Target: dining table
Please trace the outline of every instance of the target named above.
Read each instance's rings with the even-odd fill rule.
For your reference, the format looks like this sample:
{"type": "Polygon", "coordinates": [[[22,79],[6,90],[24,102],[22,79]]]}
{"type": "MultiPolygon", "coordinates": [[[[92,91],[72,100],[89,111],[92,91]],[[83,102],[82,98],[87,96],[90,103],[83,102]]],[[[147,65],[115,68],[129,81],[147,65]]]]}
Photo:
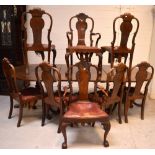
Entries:
{"type": "MultiPolygon", "coordinates": [[[[35,81],[37,80],[35,74],[35,69],[38,64],[29,64],[29,66],[25,65],[17,66],[15,67],[16,73],[16,77],[18,80],[31,81],[35,81]]],[[[61,81],[67,81],[67,65],[65,64],[59,64],[55,66],[57,67],[56,68],[60,71],[61,75],[61,81]]],[[[106,74],[104,73],[109,72],[107,71],[111,68],[110,67],[109,65],[105,65],[104,68],[105,72],[103,72],[101,77],[101,81],[104,81],[105,83],[106,78],[106,74]]],[[[91,81],[94,81],[95,79],[95,74],[92,74],[91,79],[91,81]]],[[[73,70],[73,76],[76,71],[76,69],[73,70]]],[[[39,76],[41,76],[41,72],[40,70],[39,76]]],[[[75,81],[75,78],[73,78],[73,81],[75,81]]],[[[93,72],[93,69],[90,71],[93,72]]]]}
{"type": "MultiPolygon", "coordinates": [[[[17,66],[15,67],[16,73],[16,77],[18,80],[31,81],[35,81],[37,80],[35,74],[35,69],[38,64],[30,64],[29,66],[25,65],[17,66]]],[[[66,75],[67,71],[67,67],[66,64],[57,64],[56,66],[60,72],[61,74],[61,81],[67,81],[67,75],[66,77],[67,73],[66,75]]],[[[100,82],[106,82],[107,78],[106,73],[108,73],[108,70],[109,72],[111,68],[110,65],[103,65],[102,67],[101,78],[100,82]]],[[[135,82],[135,76],[137,71],[136,68],[133,72],[132,70],[131,81],[134,82],[135,82]]],[[[91,74],[91,78],[90,81],[92,82],[94,81],[96,76],[94,75],[96,74],[91,74]]],[[[77,70],[73,70],[73,76],[76,71],[77,70]]],[[[74,81],[75,81],[75,78],[71,79],[74,81]]],[[[41,73],[41,71],[39,75],[40,77],[41,73]]],[[[93,70],[90,71],[93,73],[93,70]]]]}

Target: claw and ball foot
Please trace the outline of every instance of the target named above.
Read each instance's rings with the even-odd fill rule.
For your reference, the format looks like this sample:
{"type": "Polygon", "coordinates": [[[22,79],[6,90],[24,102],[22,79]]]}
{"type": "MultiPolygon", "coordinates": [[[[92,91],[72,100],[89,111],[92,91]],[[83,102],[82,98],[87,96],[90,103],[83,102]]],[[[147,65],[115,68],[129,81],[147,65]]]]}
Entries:
{"type": "Polygon", "coordinates": [[[103,143],[104,147],[109,147],[109,143],[106,139],[103,143]]]}
{"type": "Polygon", "coordinates": [[[62,143],[62,149],[67,149],[67,144],[66,143],[62,143]]]}

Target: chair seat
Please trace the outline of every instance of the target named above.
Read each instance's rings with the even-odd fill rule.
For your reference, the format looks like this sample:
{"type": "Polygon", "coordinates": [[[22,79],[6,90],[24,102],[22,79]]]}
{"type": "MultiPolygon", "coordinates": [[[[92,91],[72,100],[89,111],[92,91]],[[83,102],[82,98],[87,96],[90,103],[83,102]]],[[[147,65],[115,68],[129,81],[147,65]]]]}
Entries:
{"type": "Polygon", "coordinates": [[[108,115],[107,113],[101,110],[98,104],[94,102],[84,101],[76,101],[78,102],[71,103],[68,110],[64,115],[64,118],[70,118],[75,119],[73,118],[78,119],[76,118],[83,119],[87,119],[98,118],[107,117],[108,115]]]}
{"type": "MultiPolygon", "coordinates": [[[[114,51],[117,55],[117,53],[120,54],[124,54],[131,53],[132,52],[130,48],[124,47],[124,48],[119,46],[115,46],[114,49],[114,51]]],[[[112,51],[112,47],[110,46],[105,46],[101,47],[101,48],[103,52],[108,51],[110,54],[112,51]]]]}
{"type": "MultiPolygon", "coordinates": [[[[41,94],[39,90],[39,89],[31,87],[29,87],[24,89],[23,89],[19,92],[21,92],[21,97],[22,101],[30,102],[31,101],[38,100],[36,99],[41,98],[41,94]]],[[[17,94],[12,94],[12,95],[15,99],[15,100],[19,101],[19,98],[17,94]]]]}
{"type": "MultiPolygon", "coordinates": [[[[144,93],[140,92],[139,91],[139,95],[137,94],[134,96],[133,94],[135,90],[135,87],[130,87],[130,90],[128,95],[130,100],[141,99],[144,97],[144,93]]],[[[123,88],[125,89],[126,92],[128,88],[128,87],[123,88]]]]}
{"type": "Polygon", "coordinates": [[[76,46],[69,47],[65,50],[67,50],[67,52],[72,52],[70,53],[76,52],[89,53],[93,52],[91,53],[97,53],[101,52],[101,49],[97,47],[94,47],[82,45],[78,45],[76,46]]]}
{"type": "Polygon", "coordinates": [[[41,98],[41,94],[39,89],[37,88],[30,87],[22,90],[21,89],[22,99],[23,100],[32,100],[36,99],[41,98]]]}
{"type": "MultiPolygon", "coordinates": [[[[32,50],[39,51],[48,51],[49,49],[49,45],[47,44],[26,44],[26,48],[29,50],[31,50],[34,51],[32,50]]],[[[51,44],[51,50],[54,49],[55,49],[55,45],[53,44],[51,44]]]]}

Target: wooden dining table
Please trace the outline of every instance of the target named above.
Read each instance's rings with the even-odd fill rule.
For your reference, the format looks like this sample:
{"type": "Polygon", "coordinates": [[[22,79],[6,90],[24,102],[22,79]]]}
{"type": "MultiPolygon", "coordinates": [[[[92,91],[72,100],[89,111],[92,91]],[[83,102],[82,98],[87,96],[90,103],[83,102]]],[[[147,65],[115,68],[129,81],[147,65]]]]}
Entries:
{"type": "MultiPolygon", "coordinates": [[[[36,81],[35,71],[35,67],[39,64],[31,64],[27,67],[26,65],[18,66],[15,67],[16,72],[16,76],[18,80],[31,81],[36,81]]],[[[63,81],[67,81],[67,77],[66,75],[67,71],[67,67],[66,64],[59,64],[55,66],[60,70],[61,76],[61,80],[63,81]]],[[[106,77],[107,79],[106,72],[107,74],[109,70],[110,72],[110,65],[103,65],[102,67],[102,71],[101,78],[100,82],[106,82],[106,77]]],[[[131,81],[134,82],[135,82],[135,77],[137,70],[134,70],[132,73],[131,77],[131,81]]],[[[92,74],[91,76],[91,80],[89,81],[94,81],[96,76],[94,75],[96,74],[92,74]]],[[[76,70],[73,70],[73,75],[75,75],[76,70]]],[[[93,70],[90,71],[93,73],[93,70]]],[[[75,80],[73,77],[73,81],[75,80]]]]}
{"type": "MultiPolygon", "coordinates": [[[[21,80],[30,81],[36,81],[35,70],[35,69],[38,64],[30,64],[28,67],[25,65],[15,67],[16,73],[16,75],[17,79],[21,80]]],[[[55,66],[59,69],[57,70],[60,70],[61,76],[61,80],[63,81],[67,81],[67,77],[66,75],[67,71],[67,67],[66,64],[59,64],[55,66]]],[[[105,72],[102,77],[102,81],[105,81],[106,79],[106,77],[105,72]]],[[[95,77],[94,73],[93,75],[92,73],[91,81],[94,81],[95,77]]],[[[104,66],[106,70],[107,72],[110,66],[104,66]]],[[[76,71],[77,70],[73,70],[73,75],[76,71]]],[[[73,77],[73,81],[75,80],[73,77]]],[[[90,71],[93,72],[93,70],[90,71]]]]}

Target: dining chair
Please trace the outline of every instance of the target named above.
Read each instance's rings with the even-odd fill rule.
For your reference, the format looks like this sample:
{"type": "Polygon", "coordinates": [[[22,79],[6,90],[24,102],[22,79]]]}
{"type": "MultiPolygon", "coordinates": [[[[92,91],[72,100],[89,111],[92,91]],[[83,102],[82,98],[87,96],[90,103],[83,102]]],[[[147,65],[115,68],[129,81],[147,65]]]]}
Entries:
{"type": "Polygon", "coordinates": [[[148,91],[148,88],[152,78],[153,78],[154,73],[154,69],[152,65],[150,65],[147,61],[146,63],[145,61],[138,64],[131,69],[131,75],[128,79],[128,87],[126,87],[126,97],[125,108],[124,114],[125,112],[125,122],[128,123],[128,111],[131,106],[133,109],[133,105],[135,105],[141,108],[141,117],[142,121],[144,119],[144,115],[145,103],[148,91]],[[132,71],[133,73],[136,68],[138,70],[132,79],[134,78],[135,80],[133,83],[131,80],[131,76],[133,76],[132,71]],[[140,100],[142,101],[140,103],[136,103],[138,98],[140,100]]]}
{"type": "Polygon", "coordinates": [[[50,38],[51,38],[51,32],[53,21],[52,17],[51,15],[40,8],[35,8],[28,11],[29,12],[24,12],[22,15],[22,34],[24,37],[23,42],[24,60],[25,64],[27,65],[29,64],[28,59],[28,52],[36,51],[36,54],[40,54],[42,58],[42,60],[45,60],[45,52],[48,52],[47,61],[50,62],[50,58],[51,50],[53,53],[53,65],[55,65],[56,51],[55,46],[52,42],[50,38]],[[45,38],[47,43],[43,43],[43,38],[45,38]],[[30,36],[34,37],[32,38],[32,40],[30,36]]]}
{"type": "Polygon", "coordinates": [[[68,46],[66,49],[66,53],[65,57],[67,66],[68,69],[70,65],[73,65],[73,54],[75,53],[78,59],[81,60],[85,60],[89,62],[91,62],[91,59],[94,53],[95,54],[97,55],[99,59],[98,64],[100,71],[102,67],[102,57],[101,50],[102,49],[98,48],[98,43],[101,37],[100,33],[95,33],[93,32],[94,28],[94,19],[84,13],[80,13],[70,18],[69,23],[69,31],[66,33],[68,42],[68,46]]]}
{"type": "Polygon", "coordinates": [[[35,73],[37,80],[38,85],[40,88],[42,95],[43,108],[42,119],[42,126],[44,126],[45,122],[46,115],[48,118],[49,112],[49,111],[53,111],[52,108],[56,108],[55,112],[56,111],[57,113],[61,109],[62,101],[62,97],[63,95],[61,89],[61,75],[59,70],[52,65],[47,62],[41,62],[35,69],[35,73]],[[56,87],[57,84],[57,89],[56,87]]]}
{"type": "Polygon", "coordinates": [[[16,72],[14,67],[7,58],[3,58],[2,62],[2,66],[4,74],[6,78],[8,84],[10,100],[10,109],[8,118],[10,119],[12,117],[13,107],[13,100],[17,100],[15,101],[19,102],[19,113],[17,127],[21,127],[20,126],[22,120],[23,114],[23,109],[26,105],[27,106],[30,108],[34,106],[38,100],[39,99],[43,98],[42,97],[39,89],[31,87],[29,87],[19,90],[16,81],[16,72]]]}
{"type": "Polygon", "coordinates": [[[120,63],[116,66],[115,66],[107,73],[106,88],[100,84],[98,84],[98,89],[103,93],[102,98],[103,105],[107,105],[104,108],[110,116],[112,114],[112,110],[115,105],[118,105],[118,119],[120,124],[122,123],[121,114],[121,110],[123,95],[125,94],[123,94],[125,83],[125,75],[127,71],[127,66],[125,64],[121,63],[120,63]]]}
{"type": "Polygon", "coordinates": [[[64,137],[64,141],[62,144],[62,148],[65,149],[67,148],[67,141],[66,128],[69,124],[70,125],[74,127],[74,124],[83,124],[87,123],[90,124],[99,121],[105,130],[103,144],[106,147],[110,146],[106,138],[110,130],[110,124],[109,117],[107,113],[101,109],[101,104],[98,97],[97,90],[97,84],[100,78],[99,76],[100,76],[99,72],[96,66],[85,60],[83,60],[69,67],[68,73],[68,77],[69,89],[70,90],[69,95],[69,99],[66,104],[64,99],[64,105],[67,105],[61,108],[62,112],[60,113],[62,114],[60,119],[59,128],[59,134],[61,131],[64,137]],[[96,79],[94,82],[94,98],[95,100],[93,101],[89,99],[90,80],[91,74],[96,74],[96,79]],[[78,96],[77,100],[73,100],[72,95],[74,95],[74,91],[73,88],[74,82],[71,80],[75,77],[78,83],[78,87],[79,91],[78,92],[78,96]],[[72,74],[72,70],[76,69],[76,74],[74,75],[72,74]],[[95,71],[93,73],[89,72],[92,67],[95,71]]]}
{"type": "Polygon", "coordinates": [[[124,58],[124,62],[126,65],[126,62],[129,55],[129,68],[133,67],[132,66],[133,55],[135,47],[135,40],[139,27],[139,21],[136,17],[129,13],[125,13],[115,18],[113,22],[113,39],[111,43],[111,46],[102,46],[101,48],[103,53],[107,51],[108,51],[109,55],[108,61],[111,65],[112,68],[114,65],[115,60],[117,60],[117,62],[123,62],[122,58],[124,58]]]}

